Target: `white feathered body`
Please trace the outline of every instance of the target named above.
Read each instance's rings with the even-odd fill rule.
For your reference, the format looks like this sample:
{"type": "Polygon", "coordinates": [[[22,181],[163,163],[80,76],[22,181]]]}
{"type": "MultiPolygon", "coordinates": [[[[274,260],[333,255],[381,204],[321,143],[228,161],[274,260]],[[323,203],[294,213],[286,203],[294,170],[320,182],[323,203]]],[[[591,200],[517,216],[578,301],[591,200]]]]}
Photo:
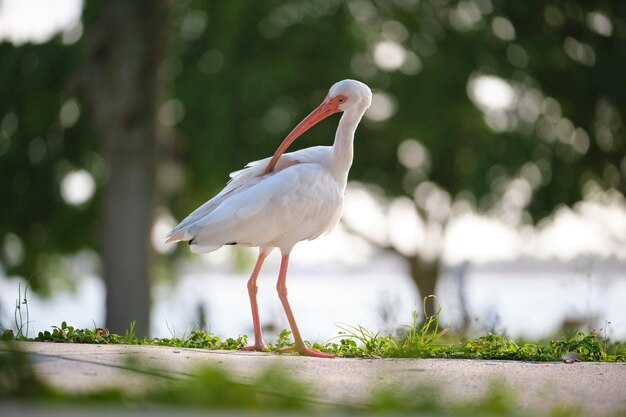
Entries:
{"type": "Polygon", "coordinates": [[[282,155],[272,173],[263,175],[271,158],[252,162],[243,169],[231,174],[231,180],[221,192],[189,215],[168,236],[167,241],[189,241],[192,252],[203,253],[213,251],[224,245],[233,244],[246,246],[273,247],[290,250],[298,241],[311,240],[333,229],[340,219],[348,171],[342,172],[332,169],[333,152],[330,146],[317,146],[282,155]]]}
{"type": "MultiPolygon", "coordinates": [[[[271,173],[266,174],[272,157],[250,163],[244,169],[231,174],[231,180],[221,192],[189,215],[167,237],[167,242],[188,241],[193,252],[210,252],[224,245],[233,244],[266,248],[279,247],[283,255],[288,254],[296,243],[303,240],[311,240],[333,229],[340,219],[348,173],[352,164],[354,133],[372,98],[371,90],[365,84],[352,80],[344,80],[332,86],[325,101],[301,123],[312,117],[321,120],[334,112],[342,111],[333,146],[317,146],[281,155],[271,173]]],[[[299,131],[298,136],[310,126],[299,131]]]]}

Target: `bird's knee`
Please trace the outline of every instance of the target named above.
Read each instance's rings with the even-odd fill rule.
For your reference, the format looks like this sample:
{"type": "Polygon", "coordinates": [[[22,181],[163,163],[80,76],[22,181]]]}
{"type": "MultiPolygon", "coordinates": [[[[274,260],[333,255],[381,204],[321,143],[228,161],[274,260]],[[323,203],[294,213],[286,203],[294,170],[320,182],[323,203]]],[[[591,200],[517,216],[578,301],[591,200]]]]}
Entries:
{"type": "Polygon", "coordinates": [[[286,286],[281,284],[282,283],[278,283],[276,287],[277,293],[278,291],[279,298],[284,299],[282,298],[286,298],[288,293],[287,288],[286,286]]]}
{"type": "Polygon", "coordinates": [[[247,286],[249,294],[255,296],[258,292],[258,287],[257,283],[252,281],[248,281],[247,286]]]}

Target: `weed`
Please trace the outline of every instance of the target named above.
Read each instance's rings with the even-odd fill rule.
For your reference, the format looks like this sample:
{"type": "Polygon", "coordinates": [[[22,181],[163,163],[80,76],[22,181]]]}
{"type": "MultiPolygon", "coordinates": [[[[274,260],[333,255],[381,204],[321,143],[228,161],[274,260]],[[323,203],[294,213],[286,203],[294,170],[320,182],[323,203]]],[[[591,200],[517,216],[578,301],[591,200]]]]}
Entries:
{"type": "Polygon", "coordinates": [[[242,335],[234,339],[232,338],[228,338],[223,341],[217,336],[198,330],[200,331],[192,331],[188,337],[180,338],[158,338],[150,340],[145,340],[140,343],[145,344],[159,346],[165,346],[191,348],[201,348],[215,350],[235,350],[247,345],[247,336],[242,335]]]}
{"type": "Polygon", "coordinates": [[[5,329],[0,336],[0,340],[5,341],[11,341],[16,339],[15,336],[15,335],[12,329],[5,329]]]}
{"type": "MultiPolygon", "coordinates": [[[[575,336],[568,339],[564,337],[560,340],[550,342],[550,347],[558,357],[569,352],[578,352],[585,359],[596,361],[603,361],[610,357],[605,351],[602,341],[596,333],[592,333],[588,335],[579,331],[575,336]]],[[[616,354],[615,361],[617,358],[616,354]]]]}
{"type": "MultiPolygon", "coordinates": [[[[136,344],[137,342],[137,338],[135,329],[136,325],[136,321],[132,321],[130,324],[129,328],[122,339],[122,343],[125,344],[136,344]]],[[[97,333],[97,328],[96,331],[97,333]]],[[[108,334],[108,329],[107,332],[108,334]]]]}
{"type": "Polygon", "coordinates": [[[274,344],[269,343],[268,347],[270,351],[280,351],[287,348],[292,347],[294,343],[291,338],[292,332],[288,330],[284,329],[279,334],[277,342],[274,344]]]}
{"type": "Polygon", "coordinates": [[[417,310],[413,310],[413,322],[405,336],[403,346],[405,347],[414,346],[424,348],[448,332],[449,326],[439,332],[439,328],[441,312],[441,306],[438,302],[438,308],[436,314],[432,316],[428,316],[426,313],[426,302],[428,298],[436,298],[435,296],[431,295],[423,299],[423,310],[425,317],[424,323],[420,326],[419,324],[417,310]]]}
{"type": "Polygon", "coordinates": [[[359,325],[355,326],[347,325],[338,325],[339,331],[337,338],[341,338],[339,343],[328,342],[321,346],[322,349],[342,356],[363,357],[381,357],[388,356],[387,352],[397,349],[397,343],[390,335],[383,335],[379,332],[375,333],[359,325]],[[360,342],[361,346],[356,342],[360,342]]]}
{"type": "MultiPolygon", "coordinates": [[[[443,358],[496,359],[538,361],[561,361],[565,355],[572,352],[580,353],[580,360],[587,361],[626,362],[626,348],[622,343],[609,342],[595,333],[588,334],[580,333],[569,339],[564,337],[558,340],[545,343],[517,343],[512,339],[496,333],[492,333],[462,342],[447,334],[450,326],[440,329],[441,306],[437,312],[434,316],[426,316],[423,322],[419,322],[417,311],[413,312],[412,325],[396,336],[371,331],[359,325],[340,324],[337,336],[324,343],[306,343],[313,348],[345,357],[378,358],[443,358]]],[[[135,333],[134,321],[124,336],[109,333],[106,329],[99,328],[89,329],[76,329],[64,322],[59,326],[53,326],[52,331],[40,332],[35,339],[27,339],[19,335],[15,336],[5,332],[2,337],[9,339],[72,343],[120,344],[135,344],[220,350],[234,350],[247,345],[247,336],[241,335],[236,338],[221,339],[215,335],[199,330],[179,338],[138,339],[135,333]]],[[[269,344],[270,351],[279,351],[292,346],[291,331],[282,330],[275,344],[269,344]]]]}
{"type": "Polygon", "coordinates": [[[136,338],[134,340],[129,337],[129,332],[127,331],[126,336],[121,336],[114,334],[110,334],[104,329],[94,328],[93,330],[89,329],[76,329],[63,321],[60,326],[52,326],[52,331],[39,332],[38,336],[34,339],[35,341],[46,342],[75,343],[100,344],[116,343],[137,344],[138,342],[136,338]]]}
{"type": "Polygon", "coordinates": [[[63,321],[60,326],[52,326],[52,332],[49,331],[39,332],[38,336],[31,340],[43,342],[77,343],[98,344],[132,344],[192,348],[201,348],[215,350],[234,350],[242,347],[247,344],[247,336],[243,335],[235,339],[229,338],[223,341],[217,336],[206,333],[202,331],[192,331],[188,337],[182,338],[172,338],[138,339],[135,332],[135,323],[132,322],[128,331],[122,336],[115,334],[109,334],[108,330],[103,328],[85,329],[77,329],[63,321]]]}
{"type": "Polygon", "coordinates": [[[488,335],[479,337],[478,339],[468,341],[464,346],[465,350],[471,354],[475,354],[477,358],[487,357],[491,359],[513,359],[519,350],[519,346],[512,340],[500,335],[489,333],[488,335]]]}
{"type": "Polygon", "coordinates": [[[418,319],[417,309],[413,311],[413,321],[411,326],[407,326],[407,330],[399,336],[384,335],[380,332],[375,333],[359,325],[354,326],[344,324],[336,326],[340,329],[338,336],[323,344],[315,344],[314,348],[348,357],[405,357],[410,350],[410,357],[433,356],[428,354],[421,355],[417,352],[424,353],[436,341],[448,332],[449,327],[439,330],[441,307],[440,305],[436,314],[432,316],[426,315],[425,305],[428,298],[437,298],[432,295],[424,299],[423,305],[425,320],[421,324],[418,319]],[[340,339],[338,343],[332,340],[340,339]]]}
{"type": "Polygon", "coordinates": [[[18,283],[18,297],[16,300],[14,314],[14,319],[16,331],[17,331],[16,338],[20,339],[24,339],[28,337],[29,331],[30,319],[27,295],[28,287],[28,283],[25,287],[23,296],[21,290],[21,285],[22,284],[18,283]],[[24,320],[23,314],[26,314],[26,319],[24,320]],[[23,313],[23,308],[26,311],[23,313]],[[26,329],[24,332],[24,328],[26,329]]]}

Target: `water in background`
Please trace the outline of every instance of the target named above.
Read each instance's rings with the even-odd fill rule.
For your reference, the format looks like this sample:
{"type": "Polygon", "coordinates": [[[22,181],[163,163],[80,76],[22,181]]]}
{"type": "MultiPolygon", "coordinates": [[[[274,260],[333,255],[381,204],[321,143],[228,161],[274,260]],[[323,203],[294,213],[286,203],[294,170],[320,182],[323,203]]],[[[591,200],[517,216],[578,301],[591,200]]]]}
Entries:
{"type": "MultiPolygon", "coordinates": [[[[464,310],[470,319],[472,336],[491,330],[503,331],[510,336],[522,336],[534,339],[553,334],[563,326],[584,323],[596,329],[606,329],[607,336],[621,340],[626,339],[626,264],[613,260],[591,260],[582,258],[568,263],[530,260],[449,267],[443,272],[438,289],[443,321],[457,326],[461,324],[464,310]]],[[[415,287],[397,259],[380,256],[366,265],[357,267],[327,265],[313,270],[292,265],[288,281],[290,301],[302,333],[307,340],[324,341],[336,335],[340,324],[361,325],[373,331],[393,331],[411,322],[414,308],[421,309],[421,301],[415,287]]],[[[253,334],[246,285],[247,275],[213,271],[195,266],[184,271],[176,283],[157,284],[153,291],[152,337],[183,336],[203,322],[206,329],[220,336],[236,336],[242,333],[253,334]]],[[[104,285],[96,275],[86,275],[81,277],[74,292],[63,292],[47,300],[31,293],[28,298],[30,317],[30,336],[65,321],[77,327],[104,326],[104,285]]],[[[275,290],[277,264],[269,264],[259,279],[259,299],[261,322],[266,327],[265,336],[270,338],[288,325],[275,290]]],[[[6,327],[13,327],[13,314],[18,291],[18,279],[0,278],[0,323],[6,327]]]]}

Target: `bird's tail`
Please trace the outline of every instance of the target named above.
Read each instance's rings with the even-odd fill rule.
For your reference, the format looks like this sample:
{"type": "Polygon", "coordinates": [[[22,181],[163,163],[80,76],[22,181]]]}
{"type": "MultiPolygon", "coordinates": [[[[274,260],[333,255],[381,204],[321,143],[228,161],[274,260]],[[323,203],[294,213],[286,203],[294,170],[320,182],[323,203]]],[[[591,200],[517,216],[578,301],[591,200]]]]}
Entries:
{"type": "Polygon", "coordinates": [[[189,246],[192,253],[207,253],[212,252],[220,248],[221,248],[222,245],[207,245],[197,244],[194,240],[190,240],[192,241],[189,241],[189,246]]]}
{"type": "Polygon", "coordinates": [[[212,252],[220,248],[224,244],[211,244],[207,242],[203,242],[198,240],[197,236],[190,235],[187,230],[177,230],[175,229],[167,235],[165,239],[165,243],[170,243],[184,241],[188,241],[191,252],[196,253],[205,253],[212,252]]]}
{"type": "Polygon", "coordinates": [[[167,235],[165,239],[165,243],[169,243],[178,242],[184,240],[184,236],[185,232],[183,231],[176,232],[172,231],[167,235]]]}

